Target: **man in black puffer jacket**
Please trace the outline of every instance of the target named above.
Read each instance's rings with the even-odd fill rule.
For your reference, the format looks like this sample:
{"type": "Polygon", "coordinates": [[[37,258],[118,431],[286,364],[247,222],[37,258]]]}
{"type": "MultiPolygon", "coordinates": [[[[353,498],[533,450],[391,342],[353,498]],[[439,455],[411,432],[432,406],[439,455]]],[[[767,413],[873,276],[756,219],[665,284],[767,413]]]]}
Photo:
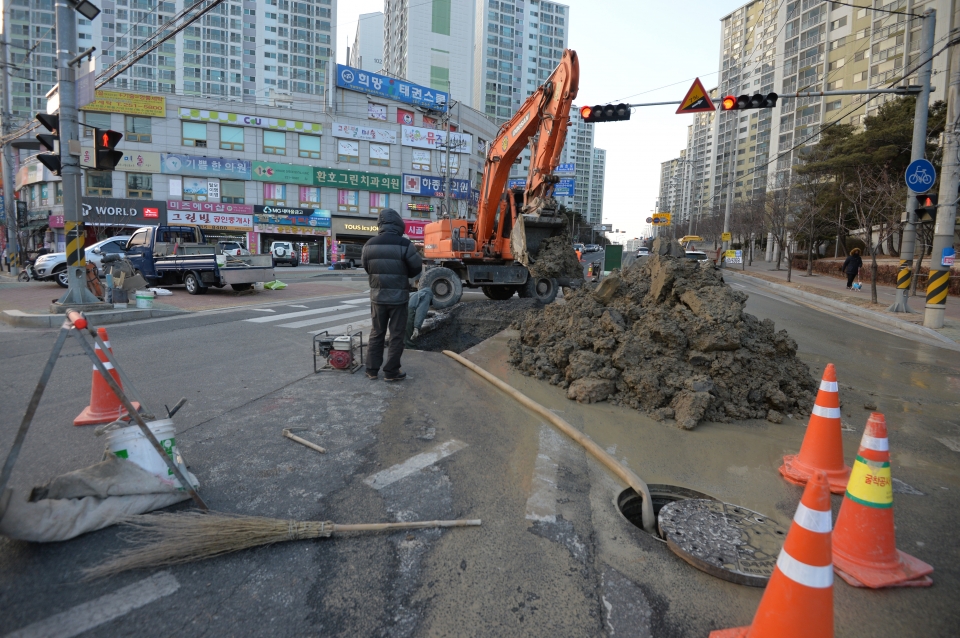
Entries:
{"type": "Polygon", "coordinates": [[[383,368],[386,381],[398,381],[404,379],[406,374],[401,371],[400,364],[404,343],[410,285],[408,280],[421,272],[422,259],[410,240],[404,237],[405,226],[403,220],[395,210],[388,208],[380,212],[378,221],[379,235],[365,243],[362,253],[362,266],[368,274],[370,288],[372,327],[370,332],[366,368],[367,378],[376,379],[383,360],[386,331],[391,333],[386,363],[383,368]]]}

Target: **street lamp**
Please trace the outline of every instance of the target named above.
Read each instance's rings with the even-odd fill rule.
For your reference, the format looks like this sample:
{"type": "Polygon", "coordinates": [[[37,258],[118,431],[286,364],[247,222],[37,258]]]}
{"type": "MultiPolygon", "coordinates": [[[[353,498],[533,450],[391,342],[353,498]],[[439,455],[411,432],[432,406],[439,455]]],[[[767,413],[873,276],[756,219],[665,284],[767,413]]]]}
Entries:
{"type": "Polygon", "coordinates": [[[74,9],[84,17],[91,21],[97,17],[102,11],[88,0],[70,0],[71,3],[74,9]]]}

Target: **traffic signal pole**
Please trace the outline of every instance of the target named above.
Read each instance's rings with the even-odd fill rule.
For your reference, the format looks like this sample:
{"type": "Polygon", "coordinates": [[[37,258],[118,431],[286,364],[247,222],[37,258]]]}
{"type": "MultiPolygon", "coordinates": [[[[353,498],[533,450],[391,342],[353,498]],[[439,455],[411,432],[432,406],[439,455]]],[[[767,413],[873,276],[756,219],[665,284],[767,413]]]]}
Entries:
{"type": "Polygon", "coordinates": [[[76,55],[76,13],[66,0],[56,0],[56,23],[59,107],[59,130],[63,195],[64,224],[66,237],[66,253],[68,280],[68,291],[56,302],[62,305],[76,305],[97,304],[101,301],[86,287],[85,234],[81,211],[81,171],[78,157],[69,153],[70,142],[76,140],[79,144],[79,128],[76,104],[75,69],[69,65],[76,55]]]}
{"type": "MultiPolygon", "coordinates": [[[[14,152],[11,139],[3,144],[2,173],[4,196],[5,221],[7,234],[7,252],[11,265],[11,274],[18,274],[21,263],[20,257],[19,226],[16,209],[15,190],[15,178],[13,170],[14,152]]],[[[10,14],[9,3],[4,2],[3,7],[3,30],[0,34],[0,82],[3,95],[2,110],[2,126],[1,130],[4,137],[12,132],[12,110],[10,93],[8,40],[9,36],[10,14]]]]}
{"type": "MultiPolygon", "coordinates": [[[[927,132],[927,125],[931,84],[932,55],[933,51],[936,13],[934,9],[928,9],[924,14],[920,42],[920,57],[927,60],[920,69],[918,75],[921,91],[917,96],[911,154],[911,162],[924,158],[927,132]]],[[[913,313],[908,304],[910,283],[913,273],[917,220],[916,212],[918,201],[912,192],[908,192],[906,204],[906,219],[903,230],[895,302],[888,308],[889,312],[913,313]]]]}

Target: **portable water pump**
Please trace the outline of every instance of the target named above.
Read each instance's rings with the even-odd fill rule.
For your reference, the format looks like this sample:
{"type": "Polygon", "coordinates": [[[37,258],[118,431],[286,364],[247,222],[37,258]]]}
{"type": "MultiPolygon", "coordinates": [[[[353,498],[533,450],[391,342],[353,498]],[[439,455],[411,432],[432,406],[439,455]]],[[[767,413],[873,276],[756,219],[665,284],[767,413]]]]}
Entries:
{"type": "Polygon", "coordinates": [[[314,373],[331,369],[345,371],[353,373],[363,365],[363,347],[362,330],[349,334],[349,327],[347,335],[331,336],[326,330],[314,336],[313,341],[314,373]]]}

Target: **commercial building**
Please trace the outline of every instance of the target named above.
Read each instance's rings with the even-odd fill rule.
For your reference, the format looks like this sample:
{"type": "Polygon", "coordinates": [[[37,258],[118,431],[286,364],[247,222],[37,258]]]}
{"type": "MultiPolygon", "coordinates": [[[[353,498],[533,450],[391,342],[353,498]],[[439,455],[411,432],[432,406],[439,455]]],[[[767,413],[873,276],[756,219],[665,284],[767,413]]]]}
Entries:
{"type": "MultiPolygon", "coordinates": [[[[265,252],[272,240],[295,240],[309,252],[311,261],[322,261],[331,241],[360,243],[377,234],[376,217],[382,208],[393,207],[407,220],[407,232],[416,240],[428,222],[438,218],[443,201],[446,165],[451,165],[450,193],[453,215],[473,217],[484,158],[480,148],[497,133],[494,123],[465,105],[451,110],[450,160],[444,150],[448,137],[407,95],[433,96],[427,88],[394,80],[398,99],[337,87],[337,108],[304,110],[243,103],[217,103],[198,97],[105,92],[82,112],[81,119],[90,126],[123,131],[125,136],[117,148],[126,154],[113,173],[83,169],[83,212],[90,240],[144,224],[200,223],[211,239],[236,238],[253,252],[265,252]]],[[[58,179],[33,161],[22,167],[16,184],[40,241],[62,249],[62,236],[55,230],[58,218],[62,226],[62,193],[58,179]]],[[[341,65],[341,72],[372,88],[391,79],[341,65]]],[[[83,163],[94,146],[91,136],[82,137],[83,163]]]]}
{"type": "MultiPolygon", "coordinates": [[[[384,60],[383,69],[389,75],[449,93],[452,99],[470,105],[474,105],[473,65],[475,0],[385,0],[383,31],[384,60]]],[[[482,5],[484,0],[477,0],[476,5],[482,5]]]]}
{"type": "Polygon", "coordinates": [[[356,68],[366,71],[377,72],[384,68],[384,14],[380,12],[360,14],[357,25],[356,34],[352,45],[348,50],[347,65],[356,68]]]}

